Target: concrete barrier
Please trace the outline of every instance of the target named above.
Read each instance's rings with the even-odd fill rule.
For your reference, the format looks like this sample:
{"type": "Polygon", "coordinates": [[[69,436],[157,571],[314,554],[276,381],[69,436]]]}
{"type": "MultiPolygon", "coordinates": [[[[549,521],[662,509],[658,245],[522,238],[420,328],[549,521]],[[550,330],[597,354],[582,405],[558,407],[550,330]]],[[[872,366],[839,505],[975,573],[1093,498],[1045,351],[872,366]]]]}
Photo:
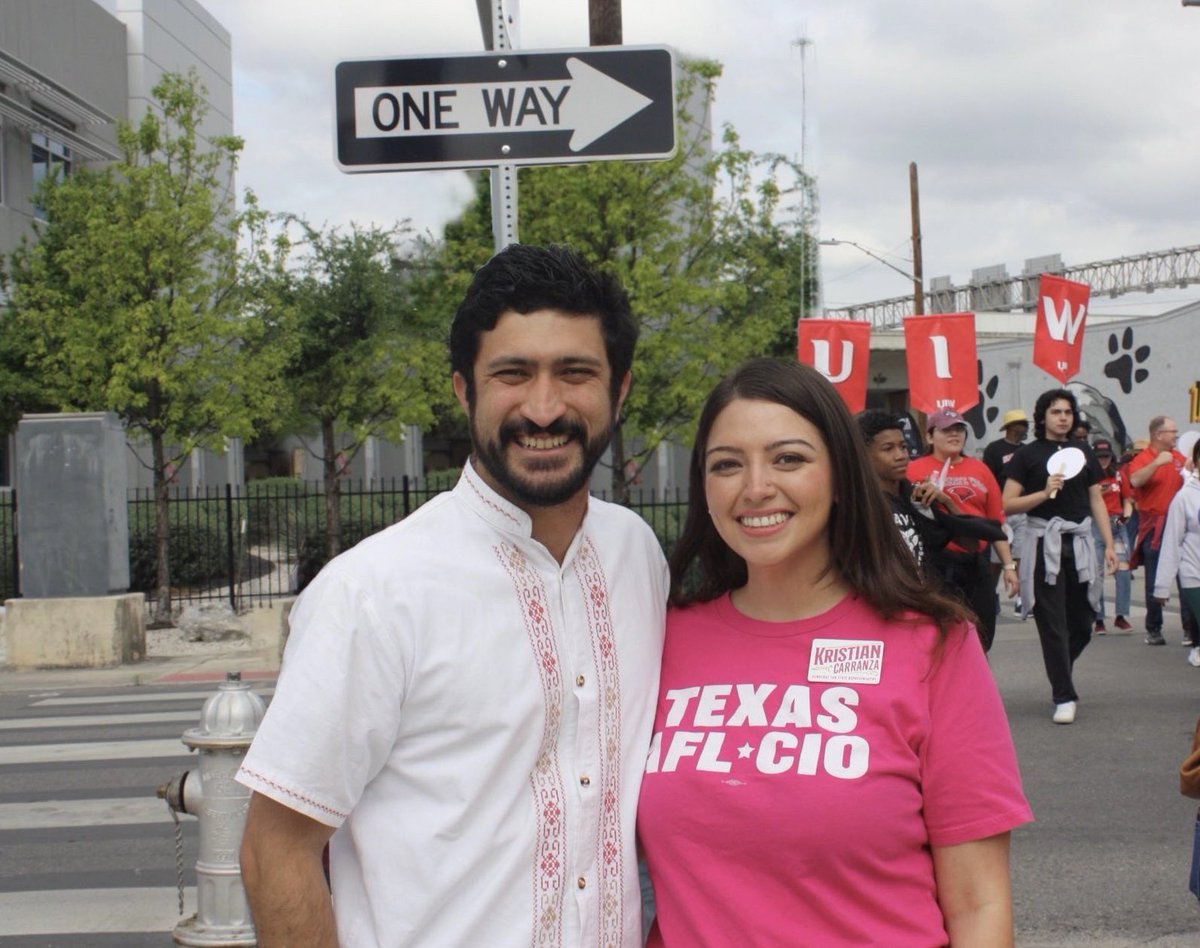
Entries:
{"type": "Polygon", "coordinates": [[[281,658],[286,641],[288,629],[288,619],[295,597],[289,597],[256,605],[239,617],[252,648],[265,651],[269,650],[277,661],[281,658]]]}
{"type": "Polygon", "coordinates": [[[14,670],[49,668],[108,667],[142,661],[146,653],[144,596],[140,592],[106,596],[6,600],[4,631],[7,644],[7,664],[14,670]]]}

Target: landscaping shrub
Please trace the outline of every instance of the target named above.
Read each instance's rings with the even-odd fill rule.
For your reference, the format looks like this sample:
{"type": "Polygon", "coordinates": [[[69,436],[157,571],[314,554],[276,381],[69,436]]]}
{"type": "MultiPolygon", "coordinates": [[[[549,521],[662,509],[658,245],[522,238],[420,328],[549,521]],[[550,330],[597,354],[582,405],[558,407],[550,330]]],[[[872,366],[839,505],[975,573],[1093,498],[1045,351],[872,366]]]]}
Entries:
{"type": "MultiPolygon", "coordinates": [[[[227,550],[225,532],[206,525],[172,523],[169,529],[170,584],[175,587],[208,585],[226,580],[228,572],[227,550]]],[[[153,592],[156,582],[156,537],[154,531],[130,533],[130,590],[136,592],[153,592]]]]}

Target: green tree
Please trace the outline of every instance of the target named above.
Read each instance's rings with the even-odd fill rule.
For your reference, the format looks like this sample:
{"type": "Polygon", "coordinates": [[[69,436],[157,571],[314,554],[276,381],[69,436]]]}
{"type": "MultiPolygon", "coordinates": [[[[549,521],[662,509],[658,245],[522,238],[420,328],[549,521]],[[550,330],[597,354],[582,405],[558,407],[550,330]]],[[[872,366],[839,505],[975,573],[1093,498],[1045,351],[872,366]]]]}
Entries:
{"type": "Polygon", "coordinates": [[[426,242],[404,242],[404,228],[361,227],[352,223],[346,233],[336,228],[317,230],[296,218],[291,219],[303,232],[301,265],[293,276],[291,292],[297,315],[298,347],[285,373],[293,400],[293,422],[298,429],[317,425],[320,449],[310,451],[321,460],[325,493],[327,556],[336,556],[340,546],[340,472],[373,434],[398,441],[406,424],[430,425],[436,408],[452,396],[445,369],[444,324],[430,308],[432,271],[427,260],[426,242]]]}
{"type": "Polygon", "coordinates": [[[14,342],[42,400],[61,410],[106,410],[118,413],[131,435],[148,439],[156,505],[157,576],[154,621],[170,621],[170,582],[168,516],[170,473],[197,446],[223,450],[227,437],[251,437],[257,421],[276,413],[280,395],[279,380],[288,342],[287,310],[279,294],[281,257],[266,235],[266,217],[249,193],[239,211],[230,186],[242,141],[223,136],[203,141],[198,130],[208,109],[195,72],[188,75],[166,74],[153,89],[155,104],[136,127],[124,122],[117,133],[123,158],[101,169],[80,168],[68,176],[47,178],[36,197],[47,218],[37,229],[37,242],[26,242],[11,256],[8,280],[10,303],[4,335],[14,342]]]}
{"type": "MultiPolygon", "coordinates": [[[[713,149],[701,126],[721,71],[716,62],[687,62],[677,90],[680,150],[672,159],[660,162],[599,162],[570,166],[521,169],[518,202],[520,240],[527,243],[569,243],[593,263],[613,272],[627,289],[642,331],[634,366],[634,384],[613,440],[613,488],[616,497],[625,498],[629,484],[664,440],[686,440],[712,383],[749,355],[795,355],[795,321],[815,293],[812,240],[808,232],[813,187],[797,164],[779,155],[758,155],[742,147],[735,130],[728,126],[713,149]]],[[[481,176],[472,206],[445,231],[444,260],[467,277],[492,251],[488,180],[481,176]]]]}

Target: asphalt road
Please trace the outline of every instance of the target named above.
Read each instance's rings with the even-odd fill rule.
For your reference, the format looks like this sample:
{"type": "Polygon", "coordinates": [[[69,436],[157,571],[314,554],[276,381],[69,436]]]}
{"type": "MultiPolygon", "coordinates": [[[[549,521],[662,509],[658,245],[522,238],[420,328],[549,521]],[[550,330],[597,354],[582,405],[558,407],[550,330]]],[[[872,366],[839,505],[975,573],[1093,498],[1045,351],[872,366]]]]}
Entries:
{"type": "MultiPolygon", "coordinates": [[[[1076,680],[1081,696],[1078,719],[1072,726],[1055,725],[1034,624],[1015,621],[1007,604],[990,657],[1011,721],[1026,789],[1037,820],[1014,833],[1012,862],[1018,945],[1033,948],[1200,947],[1200,903],[1186,890],[1196,805],[1179,795],[1177,773],[1200,711],[1200,670],[1187,665],[1177,613],[1167,612],[1167,647],[1144,646],[1141,633],[1096,637],[1077,663],[1076,680]]],[[[104,688],[0,694],[0,919],[0,948],[137,948],[171,944],[169,932],[177,918],[173,827],[152,792],[160,782],[195,763],[177,741],[213,685],[184,688],[104,688]],[[132,921],[99,925],[114,896],[121,900],[115,913],[132,921]]],[[[184,836],[188,914],[194,910],[195,825],[189,819],[184,836]]]]}
{"type": "Polygon", "coordinates": [[[1200,669],[1187,665],[1178,612],[1167,612],[1164,648],[1144,645],[1139,610],[1135,607],[1135,633],[1097,635],[1076,663],[1075,682],[1080,695],[1077,722],[1067,727],[1050,722],[1053,709],[1034,624],[1014,621],[1007,605],[990,658],[1005,701],[1035,822],[1014,832],[1012,863],[1018,945],[1028,946],[1200,946],[1200,904],[1186,888],[1197,805],[1178,794],[1178,766],[1189,750],[1200,707],[1200,669]]]}

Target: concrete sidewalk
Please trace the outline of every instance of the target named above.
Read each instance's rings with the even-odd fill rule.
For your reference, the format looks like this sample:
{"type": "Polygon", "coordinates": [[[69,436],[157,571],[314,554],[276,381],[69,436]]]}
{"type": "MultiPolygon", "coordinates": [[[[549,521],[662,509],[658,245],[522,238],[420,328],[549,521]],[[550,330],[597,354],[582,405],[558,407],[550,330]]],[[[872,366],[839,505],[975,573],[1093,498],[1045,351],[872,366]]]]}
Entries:
{"type": "MultiPolygon", "coordinates": [[[[135,686],[163,685],[194,682],[220,682],[232,671],[240,672],[244,681],[274,681],[278,676],[279,660],[276,647],[255,649],[239,643],[212,643],[201,646],[180,641],[174,643],[168,640],[163,646],[148,649],[151,654],[141,662],[106,668],[53,669],[14,672],[4,664],[4,654],[0,650],[0,692],[50,690],[73,688],[101,688],[124,685],[135,686]]],[[[1134,577],[1132,614],[1128,617],[1134,626],[1133,632],[1115,632],[1112,623],[1115,586],[1112,576],[1106,578],[1106,600],[1109,635],[1144,637],[1145,608],[1141,605],[1140,570],[1134,577]]],[[[1168,645],[1179,645],[1179,603],[1176,595],[1165,608],[1168,645]]],[[[1001,593],[1002,618],[1012,621],[1013,602],[1001,593]]]]}
{"type": "Polygon", "coordinates": [[[279,661],[274,649],[256,650],[230,644],[211,648],[204,651],[179,654],[152,655],[141,662],[106,668],[55,669],[16,671],[0,665],[0,692],[103,688],[125,685],[143,686],[223,681],[229,672],[240,672],[244,681],[274,681],[278,673],[279,661]]]}

